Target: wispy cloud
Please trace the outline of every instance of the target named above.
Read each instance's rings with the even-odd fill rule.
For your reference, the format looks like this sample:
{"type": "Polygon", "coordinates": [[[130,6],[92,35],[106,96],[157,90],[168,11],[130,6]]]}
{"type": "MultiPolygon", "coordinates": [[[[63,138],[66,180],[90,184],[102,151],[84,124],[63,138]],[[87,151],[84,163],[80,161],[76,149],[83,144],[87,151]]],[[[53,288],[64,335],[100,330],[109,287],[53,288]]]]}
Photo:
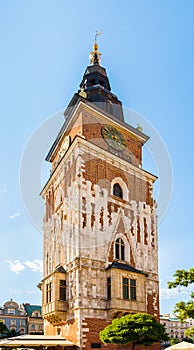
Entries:
{"type": "Polygon", "coordinates": [[[26,260],[28,261],[23,262],[17,259],[15,260],[7,260],[6,262],[8,265],[8,267],[10,270],[11,271],[17,274],[18,274],[23,271],[23,270],[27,268],[34,272],[42,272],[43,268],[42,265],[42,261],[38,259],[36,259],[32,261],[26,260]]]}
{"type": "Polygon", "coordinates": [[[21,290],[18,290],[11,288],[9,289],[11,294],[20,294],[21,292],[21,290]]]}
{"type": "Polygon", "coordinates": [[[36,292],[34,291],[29,291],[26,293],[31,294],[36,294],[36,292]]]}
{"type": "Polygon", "coordinates": [[[20,212],[19,214],[18,212],[14,214],[8,217],[10,218],[8,219],[12,220],[19,216],[20,216],[20,212]]]}
{"type": "Polygon", "coordinates": [[[17,274],[18,274],[25,269],[25,265],[18,260],[12,260],[14,261],[8,260],[5,262],[7,263],[10,270],[11,271],[17,274]]]}
{"type": "Polygon", "coordinates": [[[175,297],[180,296],[180,299],[185,297],[186,295],[189,298],[192,290],[189,285],[189,287],[185,288],[183,287],[170,289],[168,288],[160,288],[160,298],[164,300],[170,299],[175,297]]]}
{"type": "Polygon", "coordinates": [[[37,260],[29,261],[25,261],[24,263],[26,266],[27,267],[33,271],[36,272],[42,272],[43,268],[42,264],[42,260],[35,259],[37,260]]]}
{"type": "Polygon", "coordinates": [[[5,189],[0,189],[0,193],[6,193],[9,192],[5,189]]]}

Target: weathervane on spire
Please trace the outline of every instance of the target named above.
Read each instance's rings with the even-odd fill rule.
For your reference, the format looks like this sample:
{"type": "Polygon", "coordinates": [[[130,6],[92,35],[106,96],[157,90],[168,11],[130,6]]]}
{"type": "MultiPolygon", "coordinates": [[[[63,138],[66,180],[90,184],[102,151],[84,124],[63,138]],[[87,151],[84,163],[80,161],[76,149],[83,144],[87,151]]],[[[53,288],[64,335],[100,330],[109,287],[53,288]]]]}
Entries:
{"type": "Polygon", "coordinates": [[[93,51],[91,52],[90,53],[90,64],[93,65],[100,65],[100,61],[101,53],[99,52],[98,51],[97,39],[102,33],[102,31],[100,32],[96,30],[95,34],[95,38],[93,47],[93,51]]]}

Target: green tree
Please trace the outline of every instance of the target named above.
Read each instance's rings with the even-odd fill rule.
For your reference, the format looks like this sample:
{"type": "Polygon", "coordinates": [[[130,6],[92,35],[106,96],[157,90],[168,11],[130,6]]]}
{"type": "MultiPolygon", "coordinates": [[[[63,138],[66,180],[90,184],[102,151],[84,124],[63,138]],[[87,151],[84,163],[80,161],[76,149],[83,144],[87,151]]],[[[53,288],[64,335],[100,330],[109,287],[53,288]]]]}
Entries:
{"type": "Polygon", "coordinates": [[[2,320],[0,320],[0,338],[4,337],[8,330],[6,326],[2,320]]]}
{"type": "Polygon", "coordinates": [[[103,343],[116,344],[126,344],[131,342],[133,345],[132,349],[134,350],[136,344],[141,345],[149,345],[155,342],[163,341],[167,341],[169,338],[165,330],[164,326],[157,322],[154,317],[146,313],[138,313],[136,314],[132,314],[124,316],[120,318],[114,319],[111,324],[106,327],[105,329],[100,332],[100,338],[103,343]]]}
{"type": "Polygon", "coordinates": [[[173,345],[177,344],[178,342],[179,344],[179,340],[176,338],[171,338],[170,340],[170,344],[173,345]]]}
{"type": "Polygon", "coordinates": [[[11,337],[15,337],[20,335],[20,332],[15,330],[16,329],[10,329],[12,330],[7,330],[6,335],[6,337],[11,338],[11,337]]]}
{"type": "MultiPolygon", "coordinates": [[[[169,289],[173,288],[177,288],[178,286],[182,286],[187,287],[191,284],[194,283],[194,268],[191,268],[187,271],[183,269],[181,270],[176,270],[173,276],[174,277],[174,281],[172,281],[168,282],[168,287],[169,289]]],[[[174,310],[174,314],[179,318],[181,322],[188,318],[193,318],[194,320],[194,293],[190,293],[192,294],[190,295],[191,299],[187,302],[181,301],[177,303],[176,304],[174,310]]]]}

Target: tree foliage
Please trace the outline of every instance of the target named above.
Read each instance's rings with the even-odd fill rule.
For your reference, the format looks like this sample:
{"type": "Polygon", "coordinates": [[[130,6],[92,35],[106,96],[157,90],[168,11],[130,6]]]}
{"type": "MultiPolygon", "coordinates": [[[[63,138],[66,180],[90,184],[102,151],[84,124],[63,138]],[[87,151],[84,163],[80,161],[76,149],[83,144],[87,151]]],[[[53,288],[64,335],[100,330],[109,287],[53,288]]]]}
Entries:
{"type": "Polygon", "coordinates": [[[170,344],[173,345],[178,344],[179,343],[179,339],[177,338],[171,338],[170,340],[170,344]]]}
{"type": "Polygon", "coordinates": [[[0,338],[4,337],[8,330],[6,326],[2,320],[0,320],[0,338]]]}
{"type": "Polygon", "coordinates": [[[176,270],[173,276],[175,278],[174,281],[168,282],[168,288],[176,288],[178,286],[182,286],[186,287],[190,284],[194,283],[194,268],[191,268],[187,271],[183,269],[181,270],[176,270]]]}
{"type": "Polygon", "coordinates": [[[190,338],[190,339],[194,340],[194,325],[192,328],[188,329],[186,329],[184,333],[186,337],[190,338]]]}
{"type": "Polygon", "coordinates": [[[114,319],[111,324],[106,327],[105,329],[100,332],[100,338],[103,343],[116,344],[126,344],[131,342],[133,345],[133,349],[136,344],[143,345],[148,345],[160,341],[167,341],[169,338],[165,330],[164,326],[157,322],[154,317],[146,313],[138,313],[136,314],[132,314],[124,316],[120,318],[114,319]]]}
{"type": "MultiPolygon", "coordinates": [[[[187,271],[183,269],[181,270],[176,270],[173,276],[174,277],[174,281],[172,281],[168,282],[168,287],[169,289],[179,287],[177,286],[182,286],[187,287],[191,284],[194,283],[194,268],[191,268],[187,271]]],[[[191,299],[187,302],[181,301],[176,304],[174,310],[174,314],[179,318],[181,322],[188,318],[194,318],[194,294],[192,291],[191,295],[191,299]]]]}
{"type": "Polygon", "coordinates": [[[14,329],[9,330],[6,326],[2,320],[0,320],[0,338],[7,338],[14,337],[20,335],[20,332],[16,331],[15,329],[13,330],[14,329]]]}
{"type": "Polygon", "coordinates": [[[177,317],[182,322],[188,318],[193,318],[194,320],[194,300],[190,300],[187,302],[181,301],[175,304],[174,311],[174,313],[177,317]]]}

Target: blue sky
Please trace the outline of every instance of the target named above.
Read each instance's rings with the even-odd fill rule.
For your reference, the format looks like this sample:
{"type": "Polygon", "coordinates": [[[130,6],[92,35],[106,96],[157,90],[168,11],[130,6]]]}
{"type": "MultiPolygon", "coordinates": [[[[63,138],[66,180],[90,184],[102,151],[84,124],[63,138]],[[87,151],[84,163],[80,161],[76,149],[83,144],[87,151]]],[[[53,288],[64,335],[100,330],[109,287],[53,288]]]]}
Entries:
{"type": "MultiPolygon", "coordinates": [[[[41,304],[41,294],[36,286],[42,277],[41,267],[42,253],[42,234],[36,228],[27,214],[20,194],[19,176],[22,156],[31,137],[41,124],[66,107],[73,94],[77,90],[85,69],[89,62],[89,53],[92,48],[95,30],[102,30],[103,34],[99,39],[99,48],[102,53],[102,66],[106,67],[113,92],[122,100],[124,106],[138,112],[156,129],[167,149],[171,160],[173,172],[173,190],[171,202],[166,214],[159,226],[159,265],[161,285],[161,313],[171,312],[175,303],[180,299],[188,299],[188,290],[172,291],[167,289],[166,282],[171,279],[174,271],[180,268],[189,268],[193,266],[193,231],[194,197],[193,174],[194,169],[193,158],[194,149],[193,136],[194,123],[193,112],[193,30],[194,2],[189,0],[185,1],[122,0],[118,2],[108,1],[93,2],[85,0],[80,2],[37,0],[20,1],[9,0],[0,2],[0,48],[1,145],[0,202],[0,231],[1,243],[0,266],[1,283],[0,294],[0,306],[11,297],[19,303],[26,302],[41,304]]],[[[150,171],[156,171],[151,159],[147,156],[143,167],[150,171]]],[[[57,132],[60,123],[57,118],[55,127],[57,132]]]]}

